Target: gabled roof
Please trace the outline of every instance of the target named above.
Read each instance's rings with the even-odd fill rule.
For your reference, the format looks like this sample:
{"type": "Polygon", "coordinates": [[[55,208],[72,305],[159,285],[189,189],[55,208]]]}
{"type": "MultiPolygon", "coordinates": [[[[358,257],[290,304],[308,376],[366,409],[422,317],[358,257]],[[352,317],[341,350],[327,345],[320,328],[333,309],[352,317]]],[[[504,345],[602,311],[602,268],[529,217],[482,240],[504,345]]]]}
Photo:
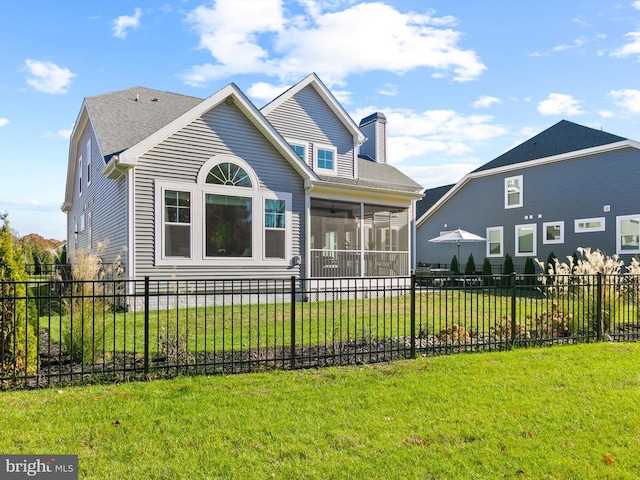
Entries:
{"type": "Polygon", "coordinates": [[[312,73],[301,81],[291,87],[259,110],[266,116],[285,102],[294,96],[303,89],[308,86],[312,86],[323,99],[345,127],[350,131],[358,145],[362,144],[366,138],[353,120],[315,73],[312,73]]]}
{"type": "Polygon", "coordinates": [[[419,218],[425,213],[441,198],[450,190],[456,185],[454,184],[447,185],[424,190],[424,198],[417,202],[416,211],[416,218],[419,218]]]}
{"type": "Polygon", "coordinates": [[[444,194],[419,215],[416,225],[419,226],[471,180],[486,176],[505,173],[516,170],[600,153],[623,148],[631,148],[640,149],[640,143],[618,136],[563,120],[530,139],[466,175],[454,186],[438,187],[446,190],[444,194]]]}
{"type": "Polygon", "coordinates": [[[108,161],[111,156],[127,149],[138,143],[192,108],[203,102],[203,99],[174,93],[156,90],[138,86],[136,87],[86,98],[85,103],[105,159],[108,161]]]}
{"type": "Polygon", "coordinates": [[[622,137],[571,122],[566,120],[562,120],[535,136],[478,168],[475,172],[501,167],[536,159],[549,157],[566,153],[590,148],[622,141],[627,139],[622,137]]]}

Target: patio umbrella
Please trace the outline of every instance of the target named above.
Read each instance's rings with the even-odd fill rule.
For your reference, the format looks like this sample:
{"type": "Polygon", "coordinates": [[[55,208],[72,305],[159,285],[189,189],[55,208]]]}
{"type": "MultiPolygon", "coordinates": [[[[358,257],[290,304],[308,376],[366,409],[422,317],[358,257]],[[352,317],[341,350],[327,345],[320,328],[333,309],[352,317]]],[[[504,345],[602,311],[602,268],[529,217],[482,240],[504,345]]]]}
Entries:
{"type": "Polygon", "coordinates": [[[429,242],[436,243],[457,243],[457,256],[459,262],[460,260],[460,243],[473,242],[486,242],[486,239],[475,234],[469,232],[465,230],[459,228],[452,231],[444,233],[437,237],[428,240],[429,242]]]}

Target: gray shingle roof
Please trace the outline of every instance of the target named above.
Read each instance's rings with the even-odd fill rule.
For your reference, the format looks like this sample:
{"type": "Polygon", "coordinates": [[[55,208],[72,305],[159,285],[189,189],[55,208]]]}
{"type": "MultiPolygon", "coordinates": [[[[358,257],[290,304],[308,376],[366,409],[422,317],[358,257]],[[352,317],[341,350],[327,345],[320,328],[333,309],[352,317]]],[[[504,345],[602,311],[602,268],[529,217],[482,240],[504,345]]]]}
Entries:
{"type": "Polygon", "coordinates": [[[473,172],[477,172],[552,156],[622,141],[627,139],[605,132],[563,120],[554,125],[528,140],[478,168],[473,172]]]}
{"type": "Polygon", "coordinates": [[[359,186],[394,190],[410,192],[419,192],[422,188],[420,185],[394,167],[386,164],[382,164],[360,158],[358,160],[359,178],[351,178],[321,175],[317,175],[322,181],[359,186]]]}
{"type": "Polygon", "coordinates": [[[155,90],[142,87],[133,88],[85,98],[85,101],[106,161],[113,155],[121,152],[131,147],[152,134],[203,101],[203,99],[169,92],[155,90]]]}
{"type": "Polygon", "coordinates": [[[455,184],[446,185],[425,190],[424,193],[425,196],[417,202],[416,209],[416,218],[420,218],[427,211],[442,197],[450,190],[455,186],[455,184]]]}

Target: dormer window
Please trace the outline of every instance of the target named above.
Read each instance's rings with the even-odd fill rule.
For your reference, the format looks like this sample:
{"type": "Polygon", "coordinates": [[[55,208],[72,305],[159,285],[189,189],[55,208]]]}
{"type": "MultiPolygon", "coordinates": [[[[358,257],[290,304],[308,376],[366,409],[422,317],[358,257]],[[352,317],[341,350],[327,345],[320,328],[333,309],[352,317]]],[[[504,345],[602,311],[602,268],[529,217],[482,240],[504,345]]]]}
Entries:
{"type": "Polygon", "coordinates": [[[314,168],[317,172],[335,175],[336,173],[336,157],[337,151],[334,147],[323,145],[315,145],[314,168]]]}

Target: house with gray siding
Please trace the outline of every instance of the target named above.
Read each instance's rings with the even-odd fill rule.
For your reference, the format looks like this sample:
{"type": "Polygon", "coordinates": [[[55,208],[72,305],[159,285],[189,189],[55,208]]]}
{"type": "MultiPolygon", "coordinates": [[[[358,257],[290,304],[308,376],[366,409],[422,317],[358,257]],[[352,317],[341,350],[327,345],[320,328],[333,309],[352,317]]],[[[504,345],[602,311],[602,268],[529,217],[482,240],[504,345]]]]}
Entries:
{"type": "MultiPolygon", "coordinates": [[[[386,136],[384,128],[374,129],[369,139],[315,74],[310,75],[259,110],[234,83],[204,99],[140,87],[84,98],[70,141],[67,180],[63,210],[67,215],[67,235],[70,262],[81,251],[100,252],[106,264],[120,256],[126,277],[191,278],[361,277],[407,275],[413,262],[411,248],[415,227],[415,204],[422,195],[419,185],[386,162],[386,136]],[[366,142],[376,142],[378,154],[360,155],[366,142]]],[[[371,121],[387,123],[382,113],[371,121]]]]}
{"type": "Polygon", "coordinates": [[[425,198],[419,201],[416,240],[416,261],[430,264],[449,263],[457,250],[456,245],[432,243],[428,240],[458,227],[486,238],[487,242],[461,244],[459,262],[463,266],[472,253],[478,270],[486,256],[496,268],[503,264],[505,255],[510,253],[516,266],[522,268],[528,256],[545,261],[551,252],[562,262],[580,247],[598,249],[610,255],[617,254],[628,264],[632,256],[640,255],[640,197],[636,179],[640,177],[640,143],[612,134],[563,120],[468,174],[456,184],[425,191],[425,198]]]}

